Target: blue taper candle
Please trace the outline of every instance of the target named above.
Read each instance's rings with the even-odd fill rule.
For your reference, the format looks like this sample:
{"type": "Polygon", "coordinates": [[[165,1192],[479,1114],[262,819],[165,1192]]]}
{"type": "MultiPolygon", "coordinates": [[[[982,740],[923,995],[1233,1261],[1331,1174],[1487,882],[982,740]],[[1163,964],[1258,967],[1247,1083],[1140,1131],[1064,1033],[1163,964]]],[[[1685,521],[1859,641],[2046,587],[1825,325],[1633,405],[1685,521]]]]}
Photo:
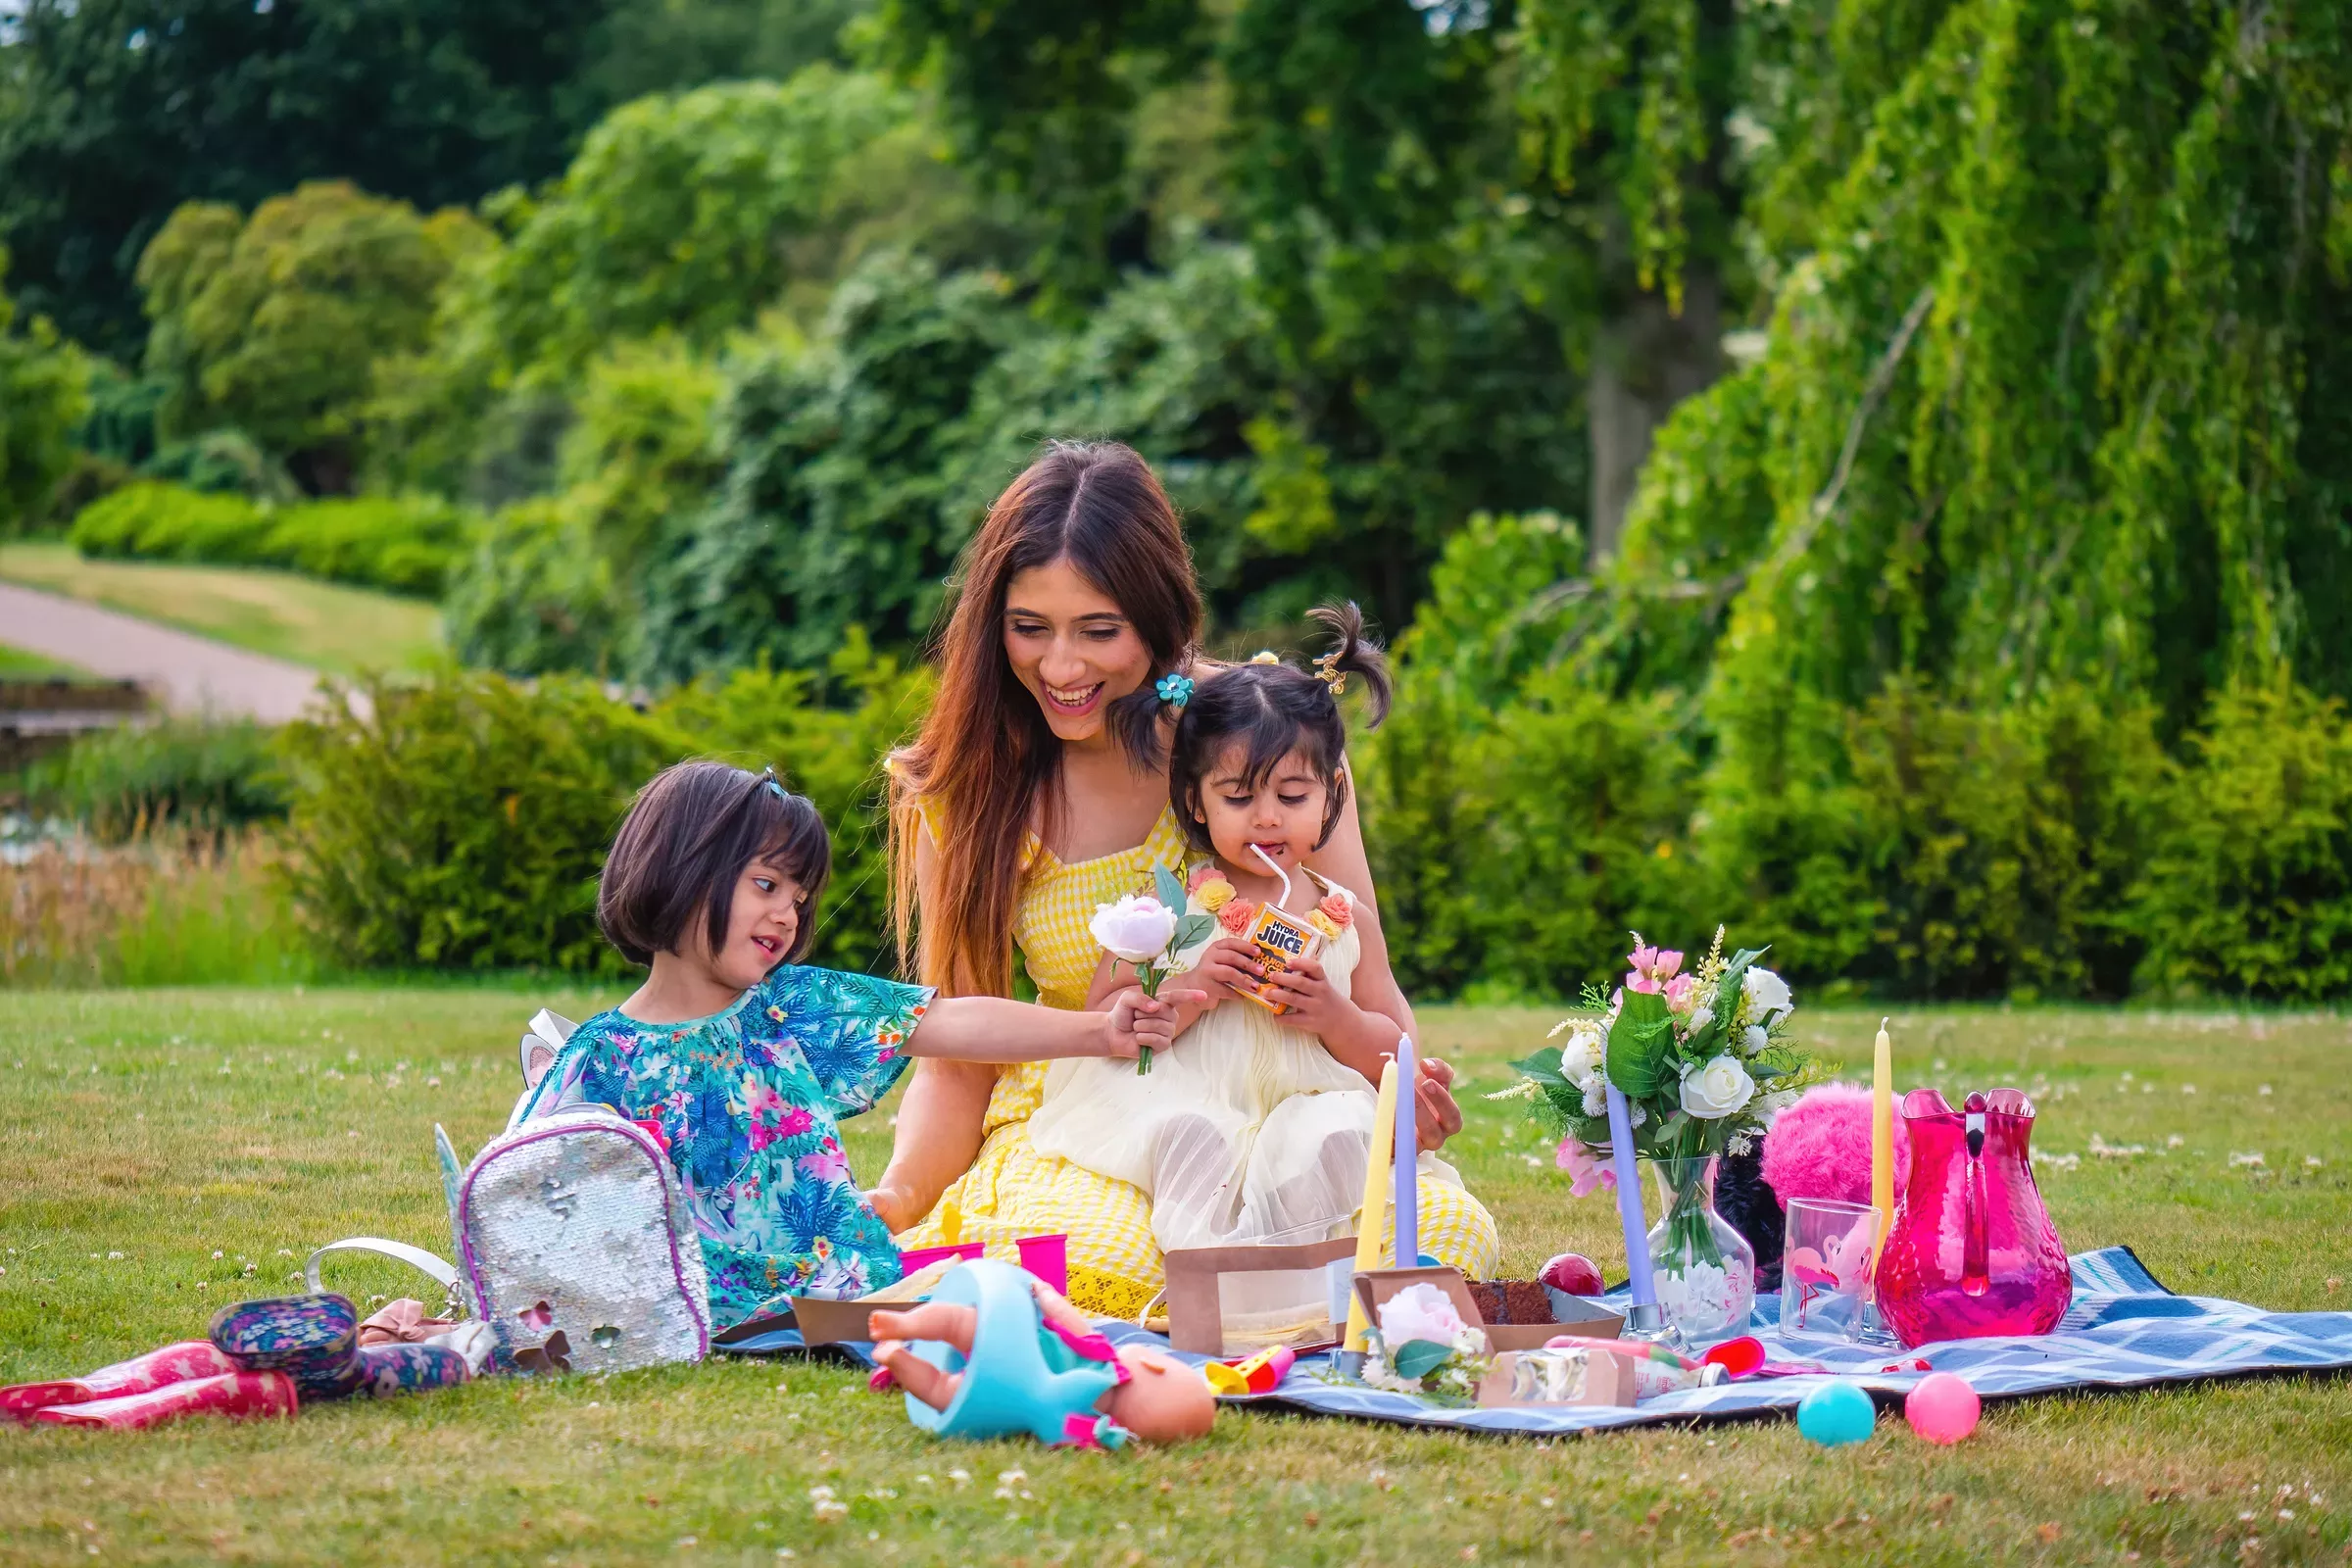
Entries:
{"type": "Polygon", "coordinates": [[[1647,1248],[1629,1106],[1623,1092],[1613,1083],[1608,1083],[1605,1092],[1617,1198],[1627,1251],[1631,1299],[1636,1306],[1650,1306],[1656,1303],[1654,1280],[1647,1248]]]}
{"type": "Polygon", "coordinates": [[[1419,1264],[1417,1209],[1417,1065],[1414,1045],[1410,1037],[1401,1035],[1396,1050],[1397,1092],[1396,1097],[1394,1161],[1395,1267],[1406,1268],[1419,1264]]]}

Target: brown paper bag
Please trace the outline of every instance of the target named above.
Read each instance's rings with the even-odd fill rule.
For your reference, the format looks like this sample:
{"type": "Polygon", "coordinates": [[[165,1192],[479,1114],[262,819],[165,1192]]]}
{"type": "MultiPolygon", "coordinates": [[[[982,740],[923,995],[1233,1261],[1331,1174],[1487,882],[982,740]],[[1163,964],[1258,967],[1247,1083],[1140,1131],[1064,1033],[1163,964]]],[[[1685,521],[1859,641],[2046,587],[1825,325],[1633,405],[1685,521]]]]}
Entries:
{"type": "Polygon", "coordinates": [[[1278,1343],[1301,1349],[1337,1344],[1345,1327],[1330,1320],[1328,1280],[1333,1265],[1350,1263],[1357,1248],[1352,1236],[1318,1243],[1177,1250],[1165,1254],[1165,1299],[1171,1344],[1178,1350],[1214,1356],[1249,1353],[1278,1343]],[[1298,1312],[1251,1310],[1254,1299],[1286,1299],[1299,1304],[1298,1312]]]}

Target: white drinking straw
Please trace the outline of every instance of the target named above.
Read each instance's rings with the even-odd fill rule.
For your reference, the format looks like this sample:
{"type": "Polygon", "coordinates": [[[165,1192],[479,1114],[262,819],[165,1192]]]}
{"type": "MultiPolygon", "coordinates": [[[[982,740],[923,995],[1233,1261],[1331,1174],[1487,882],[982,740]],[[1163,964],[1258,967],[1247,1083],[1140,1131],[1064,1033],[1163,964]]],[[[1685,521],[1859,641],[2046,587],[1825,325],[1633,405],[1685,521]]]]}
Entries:
{"type": "Polygon", "coordinates": [[[1292,882],[1286,870],[1263,852],[1261,847],[1253,843],[1249,846],[1251,854],[1255,855],[1280,881],[1282,890],[1276,905],[1277,909],[1283,909],[1292,894],[1292,882]]]}

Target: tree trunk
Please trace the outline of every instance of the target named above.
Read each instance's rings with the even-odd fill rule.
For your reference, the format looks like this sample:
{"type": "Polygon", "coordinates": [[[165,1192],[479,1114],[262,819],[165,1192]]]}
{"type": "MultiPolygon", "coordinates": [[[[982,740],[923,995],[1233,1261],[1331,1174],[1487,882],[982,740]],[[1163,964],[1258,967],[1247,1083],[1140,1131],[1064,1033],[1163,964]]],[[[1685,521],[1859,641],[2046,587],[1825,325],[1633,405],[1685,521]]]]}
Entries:
{"type": "Polygon", "coordinates": [[[1635,293],[1627,307],[1603,321],[1595,336],[1587,395],[1591,453],[1590,560],[1594,568],[1615,554],[1642,466],[1649,451],[1654,431],[1677,402],[1709,386],[1721,371],[1721,287],[1714,269],[1695,262],[1686,269],[1682,316],[1671,316],[1662,294],[1635,293]]]}

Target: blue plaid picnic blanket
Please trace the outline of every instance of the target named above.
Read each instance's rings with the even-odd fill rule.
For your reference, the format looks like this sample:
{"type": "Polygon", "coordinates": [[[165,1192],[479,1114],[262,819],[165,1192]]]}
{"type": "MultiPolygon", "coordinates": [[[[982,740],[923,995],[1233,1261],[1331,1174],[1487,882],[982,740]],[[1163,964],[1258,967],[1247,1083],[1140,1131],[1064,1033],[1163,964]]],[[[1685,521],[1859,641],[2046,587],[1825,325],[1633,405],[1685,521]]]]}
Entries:
{"type": "MultiPolygon", "coordinates": [[[[2058,1329],[2047,1336],[1987,1338],[1931,1344],[1909,1351],[1781,1341],[1777,1296],[1760,1296],[1749,1327],[1774,1361],[1808,1361],[1832,1367],[1832,1374],[1757,1379],[1654,1397],[1633,1407],[1456,1409],[1367,1387],[1338,1371],[1333,1351],[1301,1357],[1275,1393],[1225,1400],[1232,1404],[1429,1427],[1547,1436],[1659,1422],[1698,1423],[1790,1410],[1833,1375],[1850,1376],[1886,1403],[1896,1400],[1925,1374],[1879,1371],[1898,1358],[1927,1357],[1935,1370],[1960,1374],[1986,1399],[2077,1389],[2120,1389],[2266,1372],[2318,1371],[2352,1367],[2352,1312],[2278,1313],[2225,1299],[2175,1295],[2159,1283],[2128,1247],[2114,1247],[2072,1256],[2074,1298],[2058,1329]]],[[[767,1354],[803,1348],[798,1332],[783,1330],[725,1348],[736,1354],[767,1354]]],[[[1167,1349],[1166,1340],[1133,1325],[1105,1324],[1102,1331],[1115,1343],[1147,1343],[1167,1349]]],[[[870,1366],[869,1346],[835,1347],[870,1366]]],[[[1617,1308],[1628,1304],[1622,1286],[1604,1299],[1617,1308]]],[[[1171,1352],[1197,1365],[1206,1357],[1171,1352]]]]}
{"type": "MultiPolygon", "coordinates": [[[[1276,1393],[1228,1402],[1422,1426],[1544,1435],[1674,1421],[1696,1423],[1792,1409],[1834,1374],[1851,1377],[1884,1402],[1896,1399],[1926,1374],[1879,1372],[1896,1358],[1927,1357],[1934,1370],[1957,1373],[1987,1399],[2074,1389],[2129,1388],[2269,1371],[2309,1371],[2352,1367],[2352,1312],[2277,1313],[2227,1299],[2178,1296],[2163,1287],[2128,1248],[2114,1247],[2072,1256],[2074,1298],[2058,1329],[2047,1336],[1986,1338],[1931,1344],[1909,1351],[1781,1342],[1777,1296],[1760,1297],[1749,1328],[1775,1361],[1809,1361],[1834,1368],[1833,1374],[1757,1379],[1653,1397],[1634,1407],[1451,1409],[1430,1405],[1412,1396],[1370,1389],[1338,1373],[1331,1353],[1302,1358],[1276,1393]]],[[[1620,1309],[1628,1303],[1622,1286],[1607,1298],[1620,1309]]]]}

